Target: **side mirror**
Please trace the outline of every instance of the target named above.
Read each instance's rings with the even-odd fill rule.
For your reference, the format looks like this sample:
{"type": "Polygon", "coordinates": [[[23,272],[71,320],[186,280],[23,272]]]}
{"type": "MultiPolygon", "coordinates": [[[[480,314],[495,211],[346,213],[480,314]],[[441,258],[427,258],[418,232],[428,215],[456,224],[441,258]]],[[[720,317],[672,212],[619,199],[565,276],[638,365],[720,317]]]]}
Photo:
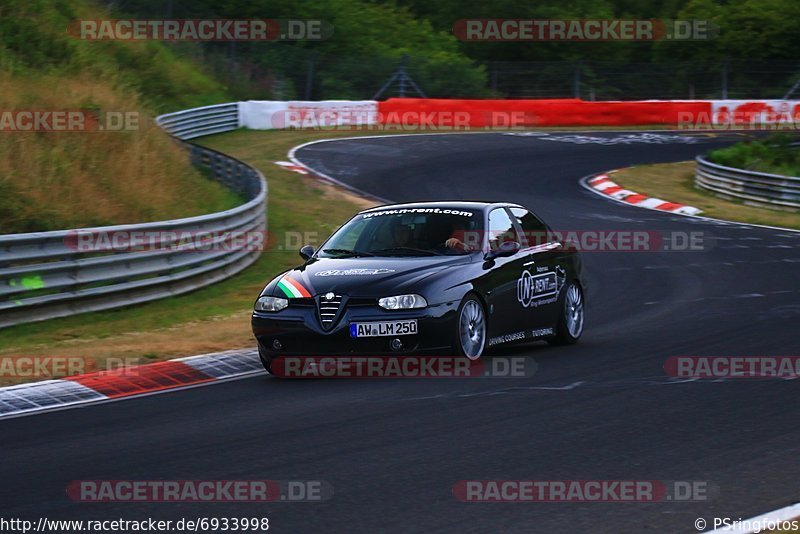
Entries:
{"type": "Polygon", "coordinates": [[[300,256],[306,261],[310,260],[313,255],[315,254],[316,250],[313,246],[309,245],[304,245],[299,251],[300,256]]]}
{"type": "Polygon", "coordinates": [[[494,259],[498,257],[509,257],[514,255],[521,250],[521,244],[515,241],[506,241],[501,244],[497,249],[491,250],[485,254],[484,259],[488,261],[494,259]]]}

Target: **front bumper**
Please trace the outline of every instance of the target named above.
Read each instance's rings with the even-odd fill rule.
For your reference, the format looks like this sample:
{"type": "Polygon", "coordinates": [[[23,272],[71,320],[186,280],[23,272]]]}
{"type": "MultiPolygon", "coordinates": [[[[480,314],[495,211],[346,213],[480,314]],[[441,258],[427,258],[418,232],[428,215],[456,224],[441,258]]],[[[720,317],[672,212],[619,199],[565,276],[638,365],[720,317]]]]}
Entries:
{"type": "Polygon", "coordinates": [[[455,326],[458,302],[429,306],[423,309],[390,311],[374,306],[357,306],[347,307],[342,311],[333,327],[328,332],[322,328],[314,306],[291,305],[280,312],[253,312],[251,322],[253,332],[259,344],[262,354],[277,356],[285,354],[298,355],[370,355],[403,354],[449,349],[455,326]],[[387,321],[417,319],[417,334],[407,335],[357,338],[351,338],[349,324],[355,322],[387,321]],[[402,341],[401,350],[391,350],[390,341],[396,338],[402,341]],[[275,350],[273,344],[277,339],[282,349],[275,350]]]}

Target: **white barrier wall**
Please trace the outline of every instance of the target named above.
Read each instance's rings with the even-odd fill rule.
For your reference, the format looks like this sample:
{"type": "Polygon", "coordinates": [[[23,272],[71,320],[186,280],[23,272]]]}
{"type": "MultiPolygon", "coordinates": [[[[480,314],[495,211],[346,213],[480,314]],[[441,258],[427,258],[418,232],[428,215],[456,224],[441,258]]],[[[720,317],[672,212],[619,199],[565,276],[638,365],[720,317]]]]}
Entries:
{"type": "Polygon", "coordinates": [[[239,101],[239,127],[261,130],[291,128],[309,128],[343,126],[363,126],[376,124],[378,119],[378,103],[374,101],[348,101],[342,100],[316,101],[239,101]]]}
{"type": "Polygon", "coordinates": [[[711,113],[713,124],[792,124],[800,120],[800,101],[796,100],[716,100],[711,102],[711,113]]]}

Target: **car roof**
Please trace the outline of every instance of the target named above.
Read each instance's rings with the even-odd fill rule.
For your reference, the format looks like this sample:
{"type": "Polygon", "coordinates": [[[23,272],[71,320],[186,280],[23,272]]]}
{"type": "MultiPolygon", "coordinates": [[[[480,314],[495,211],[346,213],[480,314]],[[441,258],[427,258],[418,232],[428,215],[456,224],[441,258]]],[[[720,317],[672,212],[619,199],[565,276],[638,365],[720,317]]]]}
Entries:
{"type": "Polygon", "coordinates": [[[360,213],[366,213],[391,209],[413,209],[436,208],[486,210],[490,208],[501,207],[508,207],[523,208],[525,207],[515,203],[502,202],[471,201],[457,200],[451,201],[419,202],[381,205],[358,212],[360,213]]]}

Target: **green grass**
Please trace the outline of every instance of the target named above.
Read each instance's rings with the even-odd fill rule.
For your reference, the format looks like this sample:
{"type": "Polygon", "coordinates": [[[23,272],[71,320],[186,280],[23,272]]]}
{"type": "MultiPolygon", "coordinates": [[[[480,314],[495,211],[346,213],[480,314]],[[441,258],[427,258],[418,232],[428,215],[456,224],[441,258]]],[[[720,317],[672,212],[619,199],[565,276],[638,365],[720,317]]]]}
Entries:
{"type": "MultiPolygon", "coordinates": [[[[40,346],[50,346],[61,341],[108,338],[108,345],[114,345],[114,336],[124,332],[158,330],[185,323],[209,320],[248,310],[264,283],[280,272],[301,262],[297,250],[285,250],[279,245],[264,252],[255,264],[233,278],[188,294],[122,309],[86,314],[17,326],[0,330],[0,346],[5,350],[25,350],[40,346]]],[[[204,139],[203,144],[253,164],[262,170],[269,182],[268,212],[269,233],[281,241],[286,232],[307,232],[324,238],[362,207],[342,197],[333,202],[325,200],[330,190],[314,180],[282,169],[272,162],[285,159],[289,149],[307,140],[324,137],[352,135],[352,132],[268,132],[239,131],[204,139]]],[[[150,351],[143,345],[141,355],[150,351]]]]}
{"type": "Polygon", "coordinates": [[[763,140],[754,140],[740,143],[724,148],[713,151],[709,154],[710,161],[721,165],[761,172],[791,176],[800,176],[800,148],[790,146],[790,143],[797,140],[795,136],[783,132],[774,134],[763,140]]]}
{"type": "Polygon", "coordinates": [[[138,125],[125,131],[37,132],[3,132],[0,148],[0,234],[27,232],[162,220],[220,211],[241,203],[239,198],[217,182],[206,178],[188,163],[182,151],[151,119],[158,112],[229,100],[225,88],[194,62],[177,56],[162,42],[88,41],[67,34],[68,25],[81,19],[112,19],[114,14],[92,0],[5,0],[0,3],[0,110],[89,110],[101,117],[107,112],[136,113],[138,125]]]}
{"type": "Polygon", "coordinates": [[[754,224],[800,229],[800,213],[789,212],[747,205],[741,202],[720,198],[704,190],[699,189],[694,186],[695,161],[675,163],[644,165],[623,169],[611,175],[611,179],[623,187],[651,197],[656,197],[669,201],[693,206],[703,210],[702,216],[754,224]]]}

